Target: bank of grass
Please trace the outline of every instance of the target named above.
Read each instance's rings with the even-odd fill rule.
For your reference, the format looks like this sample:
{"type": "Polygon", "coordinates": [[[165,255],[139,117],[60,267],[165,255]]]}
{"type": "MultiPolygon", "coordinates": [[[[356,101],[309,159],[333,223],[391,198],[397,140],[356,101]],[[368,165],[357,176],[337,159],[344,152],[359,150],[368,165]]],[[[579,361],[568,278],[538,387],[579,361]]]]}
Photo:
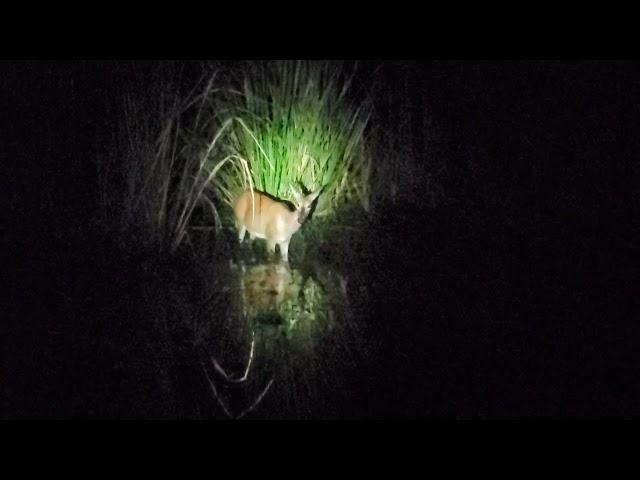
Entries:
{"type": "MultiPolygon", "coordinates": [[[[172,251],[193,244],[197,236],[211,243],[229,243],[225,250],[232,251],[237,240],[230,204],[243,189],[254,188],[285,200],[292,200],[291,188],[322,191],[311,218],[292,240],[292,256],[319,253],[337,240],[357,237],[359,242],[366,242],[362,230],[384,205],[399,204],[418,195],[420,178],[415,173],[416,156],[402,124],[394,128],[376,120],[371,99],[358,84],[353,66],[333,62],[286,61],[241,63],[221,69],[203,68],[198,82],[185,86],[167,80],[166,71],[145,80],[149,85],[126,95],[113,161],[102,169],[105,186],[116,177],[121,183],[120,189],[102,189],[103,216],[123,243],[148,245],[156,251],[172,251]]],[[[433,189],[425,183],[426,195],[433,189]]]]}

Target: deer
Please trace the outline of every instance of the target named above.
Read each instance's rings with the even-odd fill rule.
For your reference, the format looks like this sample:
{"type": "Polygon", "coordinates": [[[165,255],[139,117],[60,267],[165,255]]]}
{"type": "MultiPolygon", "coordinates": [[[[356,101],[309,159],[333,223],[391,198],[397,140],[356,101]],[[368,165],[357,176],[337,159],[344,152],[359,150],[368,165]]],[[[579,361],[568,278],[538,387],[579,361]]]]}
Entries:
{"type": "Polygon", "coordinates": [[[295,205],[291,206],[289,202],[279,200],[265,193],[254,190],[246,190],[234,201],[234,210],[236,221],[236,226],[239,232],[239,243],[243,241],[248,231],[251,239],[258,238],[267,240],[268,251],[275,253],[275,248],[277,243],[283,261],[288,263],[288,249],[291,238],[300,228],[307,219],[314,201],[315,201],[320,193],[321,188],[314,192],[304,195],[291,186],[291,191],[295,200],[295,205]]]}

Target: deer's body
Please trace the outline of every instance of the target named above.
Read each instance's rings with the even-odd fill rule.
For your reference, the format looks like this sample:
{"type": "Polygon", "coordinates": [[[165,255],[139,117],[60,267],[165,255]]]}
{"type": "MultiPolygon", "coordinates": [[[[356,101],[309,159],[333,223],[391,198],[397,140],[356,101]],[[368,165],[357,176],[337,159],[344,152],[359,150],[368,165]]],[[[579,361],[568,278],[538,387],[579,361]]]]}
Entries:
{"type": "Polygon", "coordinates": [[[252,239],[257,238],[266,239],[270,251],[275,253],[275,245],[279,245],[281,255],[284,261],[288,261],[288,248],[291,237],[297,232],[306,219],[311,205],[320,192],[318,192],[303,196],[294,191],[298,206],[292,210],[288,203],[276,200],[260,192],[247,190],[236,199],[234,206],[237,227],[239,231],[239,241],[242,242],[247,231],[252,239]]]}

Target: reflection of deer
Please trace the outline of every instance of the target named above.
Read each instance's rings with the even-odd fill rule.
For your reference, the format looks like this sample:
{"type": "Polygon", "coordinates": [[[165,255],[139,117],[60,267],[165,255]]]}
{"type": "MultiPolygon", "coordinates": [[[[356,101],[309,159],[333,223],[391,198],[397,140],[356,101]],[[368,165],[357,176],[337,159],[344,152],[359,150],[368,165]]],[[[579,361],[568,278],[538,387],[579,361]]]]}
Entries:
{"type": "Polygon", "coordinates": [[[291,237],[297,232],[308,216],[311,206],[319,194],[320,190],[304,196],[293,188],[291,189],[296,202],[295,210],[291,210],[288,204],[254,190],[248,190],[242,193],[236,200],[234,206],[234,211],[239,232],[239,239],[241,243],[248,231],[252,239],[255,237],[267,240],[269,251],[275,252],[275,245],[279,245],[280,253],[284,261],[288,261],[288,248],[291,237]]]}
{"type": "Polygon", "coordinates": [[[245,313],[252,315],[268,312],[275,312],[284,300],[293,296],[296,292],[296,287],[293,283],[292,273],[287,265],[281,264],[267,264],[250,267],[242,273],[241,282],[241,286],[242,302],[244,307],[245,313]]]}

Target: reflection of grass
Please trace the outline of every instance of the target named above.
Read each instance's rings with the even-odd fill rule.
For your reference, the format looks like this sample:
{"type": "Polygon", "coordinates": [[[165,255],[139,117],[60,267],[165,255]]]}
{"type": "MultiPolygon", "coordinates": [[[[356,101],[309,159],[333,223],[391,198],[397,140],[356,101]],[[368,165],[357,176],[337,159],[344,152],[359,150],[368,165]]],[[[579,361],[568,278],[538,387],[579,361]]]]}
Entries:
{"type": "Polygon", "coordinates": [[[250,372],[242,385],[225,386],[221,381],[217,386],[225,400],[237,399],[239,407],[243,408],[257,399],[272,378],[273,385],[251,416],[262,418],[309,418],[323,411],[328,417],[345,402],[344,392],[335,388],[337,384],[344,385],[352,376],[357,378],[362,359],[372,351],[364,323],[357,308],[352,308],[352,302],[361,303],[358,299],[347,298],[341,286],[340,274],[322,264],[314,263],[303,268],[289,270],[288,293],[282,292],[278,295],[277,283],[268,284],[267,279],[275,280],[278,264],[262,264],[245,267],[244,276],[242,270],[227,263],[230,269],[223,275],[224,283],[217,286],[223,290],[221,298],[213,298],[198,316],[196,343],[204,349],[207,368],[213,371],[209,357],[215,358],[226,371],[235,377],[242,375],[246,367],[252,339],[255,338],[255,351],[250,372]],[[253,279],[254,288],[264,287],[264,294],[261,299],[253,292],[253,308],[246,309],[243,302],[242,279],[248,284],[247,275],[253,279]]]}
{"type": "Polygon", "coordinates": [[[276,264],[262,264],[229,272],[230,278],[235,280],[226,300],[218,306],[211,305],[216,310],[228,302],[230,308],[208,317],[215,321],[208,323],[198,336],[207,337],[215,335],[213,351],[229,351],[224,361],[235,362],[235,350],[245,350],[243,346],[251,332],[255,330],[260,346],[273,361],[282,356],[284,350],[297,352],[304,357],[313,356],[314,346],[336,327],[336,319],[346,315],[346,303],[337,277],[328,270],[320,281],[314,272],[303,273],[298,270],[277,270],[286,267],[276,264]]]}
{"type": "Polygon", "coordinates": [[[294,338],[298,336],[305,337],[312,335],[321,322],[327,320],[328,304],[327,294],[318,282],[312,278],[308,278],[303,281],[298,273],[298,281],[303,282],[300,288],[300,292],[297,298],[291,298],[282,304],[280,308],[282,316],[285,320],[287,329],[287,333],[290,338],[294,338]]]}
{"type": "Polygon", "coordinates": [[[258,265],[249,268],[241,274],[242,294],[240,298],[244,315],[250,321],[261,327],[282,329],[282,333],[291,339],[299,337],[303,338],[315,334],[318,329],[328,319],[329,300],[326,291],[318,281],[311,277],[305,277],[297,270],[291,271],[282,265],[258,265]]]}

